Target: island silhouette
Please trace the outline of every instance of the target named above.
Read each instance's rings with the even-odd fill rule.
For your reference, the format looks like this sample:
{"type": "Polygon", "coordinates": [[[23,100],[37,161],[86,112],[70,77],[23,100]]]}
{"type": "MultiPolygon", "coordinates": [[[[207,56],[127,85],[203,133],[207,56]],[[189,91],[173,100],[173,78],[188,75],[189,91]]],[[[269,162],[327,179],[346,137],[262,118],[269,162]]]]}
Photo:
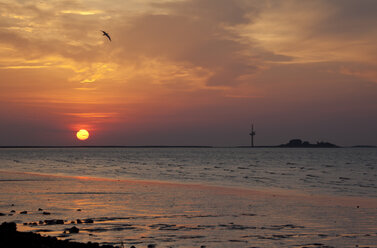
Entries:
{"type": "Polygon", "coordinates": [[[336,145],[328,142],[318,142],[315,144],[311,144],[311,143],[307,141],[303,141],[300,139],[293,139],[288,142],[289,143],[279,145],[278,147],[284,147],[301,148],[299,147],[308,148],[335,148],[340,147],[336,145]]]}

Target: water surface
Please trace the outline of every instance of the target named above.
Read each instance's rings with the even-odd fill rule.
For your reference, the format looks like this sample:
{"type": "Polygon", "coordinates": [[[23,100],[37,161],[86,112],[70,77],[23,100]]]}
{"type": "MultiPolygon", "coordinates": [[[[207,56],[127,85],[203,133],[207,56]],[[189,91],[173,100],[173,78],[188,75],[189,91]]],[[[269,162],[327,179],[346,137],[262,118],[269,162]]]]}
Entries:
{"type": "Polygon", "coordinates": [[[364,196],[377,197],[377,149],[373,148],[364,149],[350,148],[322,149],[263,148],[259,149],[235,148],[46,148],[34,149],[26,148],[24,149],[0,149],[0,170],[4,170],[76,176],[87,176],[117,179],[135,179],[207,184],[225,186],[234,186],[250,188],[268,188],[272,187],[298,190],[313,193],[355,196],[364,196]]]}
{"type": "Polygon", "coordinates": [[[19,229],[79,241],[87,241],[138,247],[145,247],[149,244],[156,244],[161,247],[246,247],[377,247],[377,222],[376,171],[377,149],[292,149],[198,148],[27,148],[21,149],[0,149],[0,214],[0,221],[16,221],[19,229]],[[80,234],[69,234],[64,231],[74,225],[80,229],[80,234]],[[61,220],[60,224],[49,224],[51,220],[61,220]]]}

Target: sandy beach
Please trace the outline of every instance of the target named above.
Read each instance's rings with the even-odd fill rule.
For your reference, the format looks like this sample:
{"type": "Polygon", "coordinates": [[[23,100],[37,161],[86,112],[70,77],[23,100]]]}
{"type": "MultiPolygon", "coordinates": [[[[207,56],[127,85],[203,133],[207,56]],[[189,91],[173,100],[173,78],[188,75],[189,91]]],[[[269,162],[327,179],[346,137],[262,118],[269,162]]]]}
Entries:
{"type": "Polygon", "coordinates": [[[97,242],[103,244],[145,247],[149,244],[155,244],[159,247],[199,247],[203,245],[209,247],[377,247],[377,200],[373,198],[359,197],[338,197],[322,195],[310,195],[295,191],[273,189],[255,190],[194,184],[180,184],[154,181],[122,180],[115,180],[96,178],[45,175],[26,173],[3,172],[0,175],[0,221],[15,221],[19,231],[31,231],[64,239],[82,242],[97,242]],[[66,230],[74,226],[80,229],[80,233],[70,233],[66,230]]]}

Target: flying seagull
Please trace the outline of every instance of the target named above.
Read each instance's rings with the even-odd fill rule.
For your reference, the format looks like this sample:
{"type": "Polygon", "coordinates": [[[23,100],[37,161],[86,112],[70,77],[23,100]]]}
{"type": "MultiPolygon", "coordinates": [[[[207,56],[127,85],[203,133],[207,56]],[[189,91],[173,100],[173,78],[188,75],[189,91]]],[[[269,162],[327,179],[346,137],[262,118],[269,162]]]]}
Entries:
{"type": "Polygon", "coordinates": [[[106,36],[109,40],[111,43],[111,38],[108,33],[102,30],[101,30],[103,34],[103,36],[106,36]]]}

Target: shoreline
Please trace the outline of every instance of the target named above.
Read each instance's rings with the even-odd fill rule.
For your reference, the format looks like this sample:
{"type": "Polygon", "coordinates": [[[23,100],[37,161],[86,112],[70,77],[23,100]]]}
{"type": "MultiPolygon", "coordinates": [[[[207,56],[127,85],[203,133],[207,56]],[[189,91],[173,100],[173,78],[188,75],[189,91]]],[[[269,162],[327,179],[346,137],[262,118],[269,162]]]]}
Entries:
{"type": "Polygon", "coordinates": [[[4,173],[20,175],[26,175],[49,178],[78,180],[98,182],[109,182],[126,184],[160,186],[183,188],[191,188],[195,190],[203,189],[216,191],[220,190],[224,194],[232,194],[245,196],[249,195],[278,198],[279,197],[286,199],[297,200],[310,201],[310,203],[332,205],[335,201],[337,206],[353,207],[362,205],[367,208],[377,208],[377,197],[361,196],[347,196],[323,194],[314,194],[298,190],[275,188],[274,187],[266,188],[268,187],[248,188],[236,186],[208,184],[196,182],[191,183],[185,182],[135,179],[119,179],[85,176],[78,176],[42,173],[17,171],[8,171],[0,170],[0,173],[4,173]],[[355,204],[356,201],[359,204],[355,204]]]}

